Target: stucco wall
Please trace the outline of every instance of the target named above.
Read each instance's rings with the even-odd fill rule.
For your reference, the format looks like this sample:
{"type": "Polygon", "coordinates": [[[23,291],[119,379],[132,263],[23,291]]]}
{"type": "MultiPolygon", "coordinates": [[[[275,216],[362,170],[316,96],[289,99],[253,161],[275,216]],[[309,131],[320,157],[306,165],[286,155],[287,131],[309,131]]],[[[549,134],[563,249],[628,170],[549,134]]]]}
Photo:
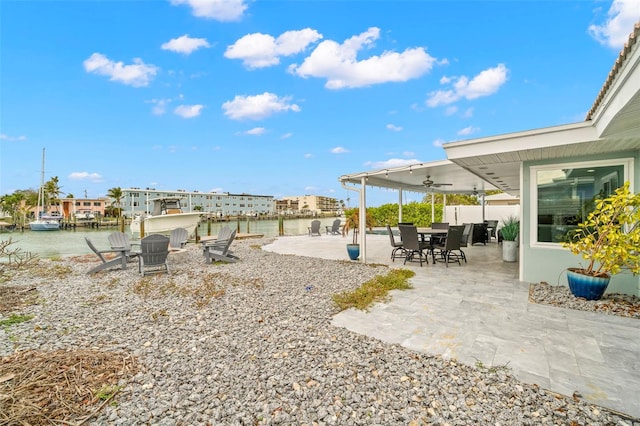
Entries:
{"type": "MultiPolygon", "coordinates": [[[[546,282],[552,285],[567,285],[565,268],[583,265],[585,260],[561,247],[550,248],[546,247],[532,247],[530,233],[531,227],[536,225],[536,216],[531,213],[530,171],[532,166],[536,166],[579,161],[592,161],[634,157],[634,164],[632,172],[635,192],[640,191],[640,151],[636,151],[592,157],[585,157],[571,158],[561,161],[548,161],[526,162],[523,168],[523,185],[521,189],[521,199],[523,206],[521,225],[521,263],[522,279],[526,282],[546,282]]],[[[618,292],[640,296],[640,277],[625,273],[621,273],[613,277],[606,292],[618,292]]]]}

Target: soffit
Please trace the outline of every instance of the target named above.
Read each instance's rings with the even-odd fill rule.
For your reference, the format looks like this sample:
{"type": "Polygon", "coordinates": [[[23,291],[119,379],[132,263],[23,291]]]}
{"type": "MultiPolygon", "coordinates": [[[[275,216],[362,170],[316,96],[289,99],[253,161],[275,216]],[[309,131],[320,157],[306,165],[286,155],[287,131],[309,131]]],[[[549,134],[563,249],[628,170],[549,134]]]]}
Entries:
{"type": "Polygon", "coordinates": [[[497,188],[493,185],[449,160],[442,160],[426,163],[419,163],[401,167],[377,170],[344,175],[339,178],[341,182],[346,183],[361,184],[363,177],[367,186],[395,189],[412,192],[427,193],[433,192],[442,193],[471,193],[475,192],[479,193],[497,188]],[[428,178],[436,183],[430,189],[422,183],[428,178]],[[451,184],[440,186],[436,184],[451,184]]]}

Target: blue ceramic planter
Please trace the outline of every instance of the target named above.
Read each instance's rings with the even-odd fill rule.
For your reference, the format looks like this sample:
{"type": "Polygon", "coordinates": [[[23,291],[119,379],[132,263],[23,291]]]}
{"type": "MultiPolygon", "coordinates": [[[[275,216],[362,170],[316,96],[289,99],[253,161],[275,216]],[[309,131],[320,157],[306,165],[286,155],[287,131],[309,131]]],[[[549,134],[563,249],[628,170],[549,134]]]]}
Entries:
{"type": "Polygon", "coordinates": [[[359,256],[360,252],[360,248],[358,244],[347,244],[347,249],[349,257],[352,260],[357,260],[359,256]]]}
{"type": "Polygon", "coordinates": [[[610,277],[596,277],[582,274],[575,272],[575,269],[571,268],[567,270],[567,278],[571,292],[575,296],[584,298],[588,300],[600,300],[606,290],[610,280],[610,277]]]}

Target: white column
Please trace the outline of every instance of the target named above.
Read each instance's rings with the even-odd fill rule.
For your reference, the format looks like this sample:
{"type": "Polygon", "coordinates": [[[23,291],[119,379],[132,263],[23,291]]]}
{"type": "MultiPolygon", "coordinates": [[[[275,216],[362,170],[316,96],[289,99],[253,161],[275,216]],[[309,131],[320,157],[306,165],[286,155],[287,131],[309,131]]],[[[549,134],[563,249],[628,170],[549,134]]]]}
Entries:
{"type": "Polygon", "coordinates": [[[434,203],[435,201],[435,196],[433,192],[431,194],[431,222],[433,223],[435,220],[435,207],[434,203]]]}
{"type": "Polygon", "coordinates": [[[366,247],[366,177],[361,178],[360,202],[359,217],[359,229],[361,240],[360,255],[360,259],[362,263],[366,263],[366,256],[367,252],[366,247]]]}
{"type": "Polygon", "coordinates": [[[441,221],[445,223],[449,221],[446,220],[446,193],[443,193],[443,203],[442,212],[443,210],[442,218],[444,219],[441,221]]]}

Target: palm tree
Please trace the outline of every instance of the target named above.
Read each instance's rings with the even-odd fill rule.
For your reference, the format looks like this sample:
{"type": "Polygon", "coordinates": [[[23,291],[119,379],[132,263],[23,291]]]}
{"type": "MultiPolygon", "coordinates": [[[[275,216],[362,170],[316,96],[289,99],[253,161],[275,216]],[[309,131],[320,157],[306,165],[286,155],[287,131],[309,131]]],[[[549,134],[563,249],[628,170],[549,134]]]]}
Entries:
{"type": "Polygon", "coordinates": [[[59,185],[59,177],[55,176],[45,183],[44,190],[45,196],[48,200],[48,205],[59,205],[59,198],[61,194],[63,194],[59,185]]]}
{"type": "MultiPolygon", "coordinates": [[[[117,217],[120,218],[121,216],[121,210],[120,206],[124,195],[120,187],[115,187],[108,190],[107,196],[114,200],[112,204],[115,204],[117,211],[117,217]]],[[[124,233],[124,221],[118,220],[119,224],[120,231],[124,233]]]]}
{"type": "Polygon", "coordinates": [[[116,187],[109,189],[107,193],[107,196],[114,200],[112,204],[116,206],[119,218],[121,211],[120,207],[122,200],[124,197],[123,193],[120,187],[116,187]]]}

